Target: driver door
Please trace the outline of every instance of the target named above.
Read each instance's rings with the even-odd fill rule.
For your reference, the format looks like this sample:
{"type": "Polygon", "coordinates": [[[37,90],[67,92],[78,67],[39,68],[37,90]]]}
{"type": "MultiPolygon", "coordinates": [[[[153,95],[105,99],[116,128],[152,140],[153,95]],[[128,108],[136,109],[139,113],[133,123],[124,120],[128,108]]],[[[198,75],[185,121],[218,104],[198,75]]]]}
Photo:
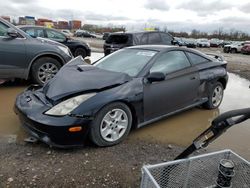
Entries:
{"type": "Polygon", "coordinates": [[[25,39],[20,37],[16,38],[8,37],[7,32],[9,28],[10,27],[0,21],[0,78],[6,78],[22,77],[23,75],[24,70],[26,67],[24,66],[26,61],[26,56],[25,39]]]}
{"type": "Polygon", "coordinates": [[[153,119],[175,111],[192,104],[197,100],[198,96],[198,90],[200,83],[198,71],[195,67],[192,66],[183,51],[171,51],[162,54],[158,57],[153,65],[150,70],[150,72],[161,72],[166,75],[165,80],[158,82],[148,83],[148,82],[144,84],[144,112],[145,122],[153,119]]]}

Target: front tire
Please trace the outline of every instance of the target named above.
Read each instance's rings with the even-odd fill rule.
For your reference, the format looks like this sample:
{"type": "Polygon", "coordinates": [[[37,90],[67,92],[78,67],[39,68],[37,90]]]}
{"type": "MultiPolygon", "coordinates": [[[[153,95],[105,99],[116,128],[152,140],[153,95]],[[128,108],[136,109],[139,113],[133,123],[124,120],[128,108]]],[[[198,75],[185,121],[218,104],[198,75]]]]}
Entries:
{"type": "Polygon", "coordinates": [[[44,85],[44,83],[48,82],[50,79],[54,77],[57,72],[58,72],[61,67],[61,65],[59,61],[53,58],[49,57],[42,57],[35,61],[31,68],[31,75],[33,79],[34,82],[39,84],[40,85],[44,85]]]}
{"type": "Polygon", "coordinates": [[[210,86],[209,87],[208,91],[209,93],[208,100],[203,106],[207,109],[214,109],[219,107],[222,101],[224,93],[224,89],[223,85],[219,82],[216,82],[216,83],[210,86]]]}
{"type": "Polygon", "coordinates": [[[126,104],[120,102],[116,102],[108,105],[99,111],[92,124],[91,123],[90,134],[90,139],[98,146],[110,146],[115,145],[123,141],[127,136],[128,135],[132,125],[132,116],[131,112],[129,108],[126,104]]]}

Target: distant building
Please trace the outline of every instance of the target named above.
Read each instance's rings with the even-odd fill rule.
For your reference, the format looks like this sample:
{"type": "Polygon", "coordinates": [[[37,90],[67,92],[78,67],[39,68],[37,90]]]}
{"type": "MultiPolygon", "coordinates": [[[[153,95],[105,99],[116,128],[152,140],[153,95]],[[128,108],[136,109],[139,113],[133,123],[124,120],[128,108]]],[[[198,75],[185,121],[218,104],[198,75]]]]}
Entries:
{"type": "Polygon", "coordinates": [[[23,17],[19,17],[18,24],[21,25],[35,25],[36,23],[35,17],[31,16],[27,16],[23,17]]]}
{"type": "Polygon", "coordinates": [[[9,22],[11,21],[9,16],[2,16],[0,17],[9,22]]]}
{"type": "Polygon", "coordinates": [[[58,22],[54,21],[53,22],[53,27],[56,29],[58,29],[58,22]]]}
{"type": "Polygon", "coordinates": [[[73,21],[69,21],[69,25],[70,29],[80,29],[82,25],[81,21],[79,20],[71,20],[73,21]]]}
{"type": "Polygon", "coordinates": [[[60,29],[69,29],[69,23],[66,21],[58,21],[57,24],[57,28],[60,29]]]}
{"type": "Polygon", "coordinates": [[[25,16],[25,19],[26,25],[35,25],[36,23],[35,17],[31,16],[25,16]]]}
{"type": "Polygon", "coordinates": [[[52,20],[39,18],[38,20],[37,18],[37,25],[42,26],[49,26],[47,25],[53,26],[54,25],[52,20]]]}
{"type": "Polygon", "coordinates": [[[26,21],[24,17],[19,17],[19,19],[18,24],[21,25],[26,25],[26,21]]]}

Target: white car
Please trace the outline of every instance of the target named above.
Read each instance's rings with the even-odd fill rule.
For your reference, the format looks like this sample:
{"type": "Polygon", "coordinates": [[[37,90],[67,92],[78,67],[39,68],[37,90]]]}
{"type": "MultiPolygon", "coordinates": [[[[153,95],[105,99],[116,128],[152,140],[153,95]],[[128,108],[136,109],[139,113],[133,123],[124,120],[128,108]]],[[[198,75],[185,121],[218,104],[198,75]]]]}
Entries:
{"type": "Polygon", "coordinates": [[[69,31],[71,30],[61,30],[61,32],[65,34],[65,35],[69,37],[73,37],[75,35],[71,32],[69,31]]]}
{"type": "Polygon", "coordinates": [[[241,52],[242,47],[244,46],[244,42],[234,42],[234,43],[227,45],[225,45],[223,49],[224,53],[237,53],[241,52]]]}
{"type": "Polygon", "coordinates": [[[210,43],[208,39],[204,38],[200,38],[202,39],[198,39],[197,42],[197,47],[210,47],[210,43]]]}

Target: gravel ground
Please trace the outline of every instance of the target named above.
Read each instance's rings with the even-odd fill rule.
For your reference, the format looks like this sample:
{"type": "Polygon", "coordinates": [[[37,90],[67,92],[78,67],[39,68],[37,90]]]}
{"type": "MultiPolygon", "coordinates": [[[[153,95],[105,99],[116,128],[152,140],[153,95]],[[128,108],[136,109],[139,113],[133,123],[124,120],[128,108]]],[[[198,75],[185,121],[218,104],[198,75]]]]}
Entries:
{"type": "Polygon", "coordinates": [[[141,168],[143,164],[154,164],[165,161],[173,160],[176,155],[180,153],[182,149],[169,145],[164,145],[156,143],[148,143],[144,141],[127,139],[125,142],[113,147],[101,148],[97,148],[91,145],[84,148],[65,150],[52,149],[45,145],[39,143],[33,144],[25,144],[7,143],[0,140],[0,187],[85,187],[117,187],[140,187],[141,168]]]}

